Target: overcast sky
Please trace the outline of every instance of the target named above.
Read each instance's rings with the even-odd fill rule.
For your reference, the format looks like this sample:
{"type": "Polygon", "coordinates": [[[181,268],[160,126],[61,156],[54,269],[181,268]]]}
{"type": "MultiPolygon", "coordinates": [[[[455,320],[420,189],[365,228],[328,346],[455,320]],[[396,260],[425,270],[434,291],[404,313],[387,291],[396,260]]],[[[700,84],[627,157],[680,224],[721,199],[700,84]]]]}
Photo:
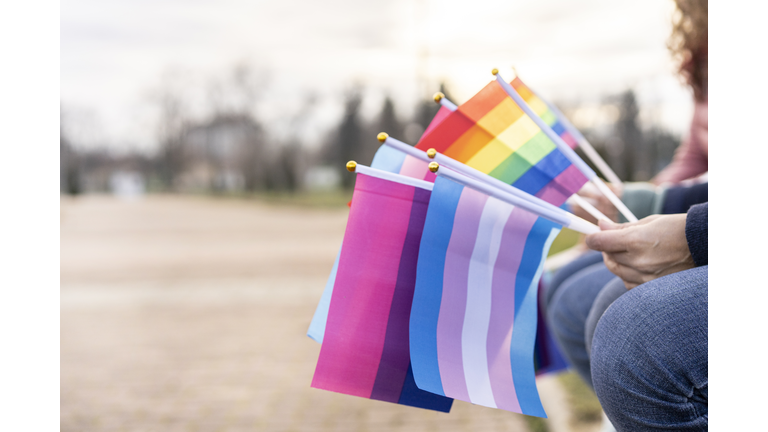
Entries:
{"type": "Polygon", "coordinates": [[[226,75],[236,63],[247,63],[265,77],[258,112],[264,123],[279,126],[298,111],[309,93],[318,96],[312,114],[313,130],[319,131],[336,121],[341,113],[342,92],[358,82],[366,87],[365,115],[373,116],[386,93],[394,97],[400,114],[409,115],[416,100],[436,92],[439,81],[446,82],[458,104],[467,100],[492,78],[489,71],[495,66],[511,78],[513,65],[527,84],[554,101],[596,100],[631,87],[637,89],[646,118],[682,134],[691,116],[690,93],[679,84],[665,43],[671,29],[672,0],[588,0],[434,1],[396,0],[373,2],[346,0],[316,1],[200,0],[62,0],[61,5],[61,104],[80,127],[82,140],[115,147],[151,149],[155,145],[152,129],[154,119],[148,95],[169,77],[191,94],[202,94],[212,81],[226,75]]]}

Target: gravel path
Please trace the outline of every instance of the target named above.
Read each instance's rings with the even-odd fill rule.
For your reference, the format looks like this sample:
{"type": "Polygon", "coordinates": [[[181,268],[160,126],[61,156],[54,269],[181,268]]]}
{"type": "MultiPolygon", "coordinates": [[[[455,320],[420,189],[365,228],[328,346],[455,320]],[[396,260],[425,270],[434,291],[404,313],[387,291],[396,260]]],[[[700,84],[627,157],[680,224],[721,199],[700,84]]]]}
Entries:
{"type": "MultiPolygon", "coordinates": [[[[266,205],[255,202],[206,198],[162,196],[127,202],[103,196],[61,200],[61,431],[526,431],[524,416],[456,401],[451,414],[443,414],[309,388],[320,346],[304,335],[341,241],[347,209],[314,209],[266,205]]],[[[540,384],[551,431],[568,431],[567,406],[556,380],[545,378],[540,384]]]]}

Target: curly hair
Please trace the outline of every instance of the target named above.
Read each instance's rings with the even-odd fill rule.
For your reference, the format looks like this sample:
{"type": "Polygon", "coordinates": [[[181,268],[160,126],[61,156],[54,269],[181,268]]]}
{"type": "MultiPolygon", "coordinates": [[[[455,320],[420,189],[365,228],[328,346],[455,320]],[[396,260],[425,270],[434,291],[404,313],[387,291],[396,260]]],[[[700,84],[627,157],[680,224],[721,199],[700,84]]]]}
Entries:
{"type": "Polygon", "coordinates": [[[678,63],[680,73],[693,90],[696,100],[703,101],[707,99],[708,63],[708,0],[675,0],[676,10],[673,16],[673,30],[668,42],[668,46],[674,58],[678,63]]]}

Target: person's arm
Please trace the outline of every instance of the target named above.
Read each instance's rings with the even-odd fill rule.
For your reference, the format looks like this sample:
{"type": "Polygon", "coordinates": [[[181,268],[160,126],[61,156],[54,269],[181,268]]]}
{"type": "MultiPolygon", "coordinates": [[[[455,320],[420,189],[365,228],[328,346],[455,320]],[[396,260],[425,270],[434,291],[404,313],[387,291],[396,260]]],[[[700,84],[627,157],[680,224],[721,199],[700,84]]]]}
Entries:
{"type": "Polygon", "coordinates": [[[650,181],[657,185],[668,183],[677,183],[687,179],[695,177],[708,171],[708,102],[696,102],[690,129],[687,137],[675,152],[672,162],[650,181]]]}
{"type": "Polygon", "coordinates": [[[708,265],[708,203],[703,203],[692,207],[688,212],[685,230],[686,237],[692,257],[696,266],[701,266],[708,265]]]}
{"type": "MultiPolygon", "coordinates": [[[[624,183],[622,191],[612,188],[635,216],[641,219],[654,214],[662,214],[685,213],[693,205],[708,201],[708,183],[699,183],[683,186],[656,186],[647,182],[624,183]]],[[[627,221],[604,196],[585,187],[579,193],[612,220],[622,223],[627,221]]],[[[571,210],[574,214],[592,222],[597,223],[596,219],[575,205],[571,205],[571,210]]]]}
{"type": "Polygon", "coordinates": [[[592,249],[603,252],[604,261],[608,269],[622,279],[628,289],[665,275],[707,264],[707,203],[691,207],[687,214],[653,215],[634,223],[620,224],[601,221],[600,226],[603,231],[586,237],[586,244],[592,249]]]}

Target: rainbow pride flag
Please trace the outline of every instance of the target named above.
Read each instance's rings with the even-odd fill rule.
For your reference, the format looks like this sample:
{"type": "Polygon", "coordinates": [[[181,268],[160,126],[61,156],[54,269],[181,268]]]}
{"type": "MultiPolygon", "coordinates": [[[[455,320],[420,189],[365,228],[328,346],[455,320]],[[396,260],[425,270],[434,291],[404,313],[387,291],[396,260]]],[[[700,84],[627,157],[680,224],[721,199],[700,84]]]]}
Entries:
{"type": "Polygon", "coordinates": [[[546,102],[541,99],[517,77],[510,83],[510,84],[537,115],[560,136],[563,140],[570,148],[574,149],[578,146],[578,142],[566,128],[558,113],[553,111],[546,102]]]}
{"type": "Polygon", "coordinates": [[[448,412],[452,404],[451,399],[420,390],[415,384],[410,364],[408,326],[416,274],[417,257],[430,195],[430,189],[378,178],[358,173],[347,226],[337,266],[321,349],[311,386],[320,389],[439,411],[448,412]]]}
{"type": "MultiPolygon", "coordinates": [[[[449,114],[422,138],[416,147],[423,150],[433,148],[445,155],[558,206],[582,187],[589,180],[567,158],[535,123],[532,119],[523,112],[496,81],[492,81],[468,101],[449,114]]],[[[549,111],[543,112],[551,124],[559,124],[556,117],[549,111]]],[[[547,106],[543,102],[536,107],[540,111],[547,106]]],[[[534,94],[528,90],[527,96],[533,101],[534,94]]]]}
{"type": "MultiPolygon", "coordinates": [[[[428,162],[423,161],[385,145],[382,145],[376,153],[370,167],[394,173],[427,181],[434,182],[435,176],[428,168],[428,162]]],[[[429,134],[453,112],[442,105],[424,132],[421,139],[429,134]]]]}
{"type": "Polygon", "coordinates": [[[416,282],[410,321],[410,345],[413,374],[418,387],[433,393],[486,406],[546,418],[535,383],[534,348],[537,333],[538,285],[549,248],[562,227],[547,220],[438,175],[432,191],[419,251],[416,282]]]}

